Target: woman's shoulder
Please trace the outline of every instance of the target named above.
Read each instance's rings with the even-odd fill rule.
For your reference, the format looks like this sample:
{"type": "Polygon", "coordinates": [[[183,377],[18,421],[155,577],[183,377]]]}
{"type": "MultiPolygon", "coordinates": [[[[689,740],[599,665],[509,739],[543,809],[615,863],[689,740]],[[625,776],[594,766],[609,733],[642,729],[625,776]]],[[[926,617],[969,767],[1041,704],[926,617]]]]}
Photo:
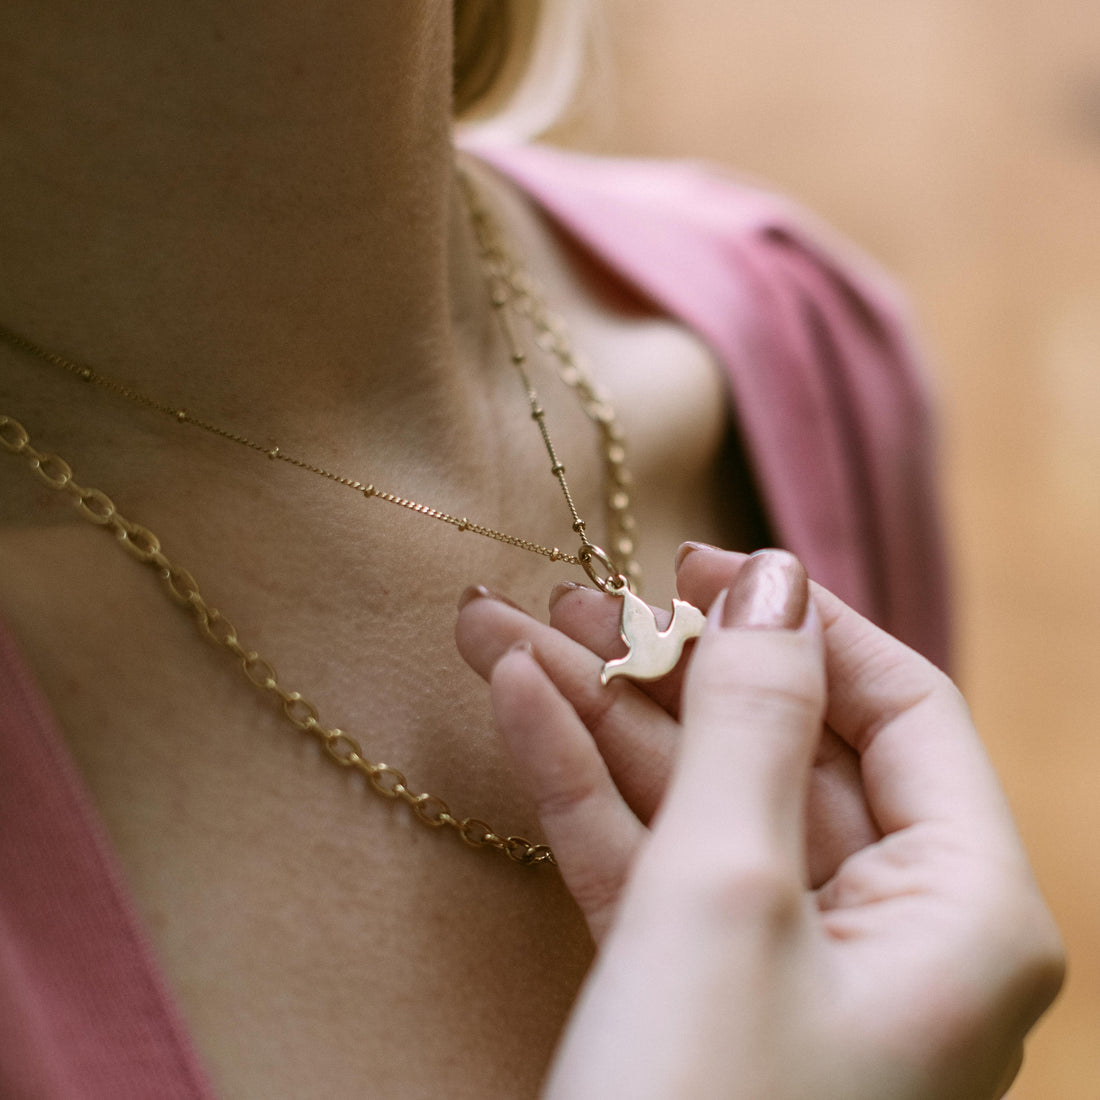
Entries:
{"type": "Polygon", "coordinates": [[[797,202],[718,165],[702,161],[601,156],[539,145],[475,148],[472,152],[519,187],[565,232],[654,303],[693,327],[717,349],[761,344],[799,358],[812,342],[831,337],[833,343],[858,342],[878,350],[876,375],[889,378],[894,398],[910,417],[926,419],[929,391],[922,357],[916,349],[908,302],[892,277],[867,254],[797,202]]]}
{"type": "Polygon", "coordinates": [[[537,145],[472,151],[527,194],[558,227],[643,298],[700,335],[725,366],[748,455],[777,535],[811,565],[812,574],[850,603],[943,665],[947,654],[946,574],[937,507],[931,388],[904,297],[889,276],[854,246],[796,203],[711,164],[687,161],[601,157],[537,145]]]}
{"type": "Polygon", "coordinates": [[[587,238],[613,246],[624,236],[638,247],[671,248],[676,252],[725,253],[728,260],[738,258],[734,250],[754,249],[778,254],[795,248],[888,311],[904,310],[904,300],[891,277],[861,250],[792,198],[718,164],[701,160],[604,156],[541,145],[474,147],[470,151],[513,181],[548,211],[587,238]]]}

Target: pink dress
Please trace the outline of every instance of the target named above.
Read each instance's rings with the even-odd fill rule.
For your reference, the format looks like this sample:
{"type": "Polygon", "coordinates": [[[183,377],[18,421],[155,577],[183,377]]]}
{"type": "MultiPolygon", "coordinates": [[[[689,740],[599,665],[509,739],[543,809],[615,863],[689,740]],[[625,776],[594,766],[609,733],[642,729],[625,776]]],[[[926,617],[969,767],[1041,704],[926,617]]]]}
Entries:
{"type": "MultiPolygon", "coordinates": [[[[701,335],[728,372],[730,397],[761,500],[778,542],[799,554],[816,579],[942,665],[947,659],[948,622],[944,562],[935,499],[928,399],[896,297],[880,275],[783,200],[736,184],[700,165],[594,159],[535,147],[495,153],[486,158],[528,192],[560,227],[624,284],[701,335]]],[[[213,1094],[161,975],[101,824],[44,702],[0,627],[0,1096],[14,1100],[210,1099],[213,1094]]]]}

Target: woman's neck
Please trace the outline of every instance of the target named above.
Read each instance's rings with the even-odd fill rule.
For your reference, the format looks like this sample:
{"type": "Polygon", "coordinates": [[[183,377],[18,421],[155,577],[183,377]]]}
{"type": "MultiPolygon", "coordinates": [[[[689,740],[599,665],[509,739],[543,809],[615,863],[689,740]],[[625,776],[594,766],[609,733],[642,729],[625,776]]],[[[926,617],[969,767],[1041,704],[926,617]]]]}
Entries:
{"type": "Polygon", "coordinates": [[[357,0],[331,0],[319,6],[281,0],[165,5],[126,0],[90,5],[74,0],[44,4],[6,3],[0,23],[6,54],[0,91],[0,320],[41,342],[163,393],[167,381],[182,400],[198,398],[213,415],[247,411],[274,423],[309,412],[335,415],[383,394],[398,407],[421,400],[452,355],[456,324],[479,327],[485,306],[454,182],[450,132],[450,7],[446,4],[364,4],[357,0]]]}

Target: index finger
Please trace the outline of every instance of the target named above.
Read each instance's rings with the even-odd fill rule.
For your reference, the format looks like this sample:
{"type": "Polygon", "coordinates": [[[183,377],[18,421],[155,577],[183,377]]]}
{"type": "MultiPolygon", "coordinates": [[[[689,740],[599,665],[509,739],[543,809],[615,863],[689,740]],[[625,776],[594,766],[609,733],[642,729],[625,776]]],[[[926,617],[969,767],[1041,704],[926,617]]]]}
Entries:
{"type": "Polygon", "coordinates": [[[926,821],[965,824],[971,831],[983,819],[995,828],[1014,831],[1008,806],[993,768],[973,724],[967,704],[951,680],[933,664],[852,610],[829,591],[814,585],[813,597],[824,622],[828,692],[827,723],[859,753],[864,786],[870,808],[884,834],[926,821]]]}
{"type": "MultiPolygon", "coordinates": [[[[968,708],[949,678],[924,658],[858,614],[827,590],[815,584],[810,587],[824,627],[828,695],[826,723],[859,754],[865,796],[881,832],[892,832],[923,821],[936,820],[973,828],[979,819],[999,830],[1013,829],[1008,808],[993,769],[970,719],[968,708]]],[[[677,582],[684,597],[704,602],[719,591],[730,568],[742,562],[744,556],[698,545],[681,563],[677,582]]]]}

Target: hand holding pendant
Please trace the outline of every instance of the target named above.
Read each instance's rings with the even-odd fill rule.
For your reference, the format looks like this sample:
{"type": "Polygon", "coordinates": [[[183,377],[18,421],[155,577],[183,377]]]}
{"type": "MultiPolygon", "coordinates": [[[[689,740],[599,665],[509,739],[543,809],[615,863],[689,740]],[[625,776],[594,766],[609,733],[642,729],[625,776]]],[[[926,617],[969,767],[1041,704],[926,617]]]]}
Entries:
{"type": "MultiPolygon", "coordinates": [[[[613,683],[597,708],[580,684],[593,665],[570,680],[558,663],[567,651],[541,635],[501,655],[491,673],[494,708],[569,883],[603,946],[570,1021],[547,1087],[547,1100],[629,1095],[635,1100],[690,1100],[712,1096],[836,1100],[1000,1098],[1019,1067],[1023,1038],[1058,990],[1064,969],[1059,938],[1032,878],[1001,792],[957,692],[942,673],[819,588],[810,596],[804,574],[787,554],[744,558],[706,553],[680,569],[681,592],[700,594],[724,573],[725,590],[675,687],[613,683]],[[875,831],[841,858],[815,889],[812,884],[813,834],[806,828],[824,730],[834,730],[858,765],[854,778],[875,831]],[[631,720],[642,771],[650,736],[666,721],[676,742],[671,779],[647,828],[623,792],[635,778],[624,753],[613,763],[603,751],[605,722],[615,727],[614,746],[631,720]],[[616,901],[598,906],[600,876],[618,885],[616,901]]],[[[610,624],[580,614],[590,597],[572,592],[556,618],[605,645],[610,624]]]]}

